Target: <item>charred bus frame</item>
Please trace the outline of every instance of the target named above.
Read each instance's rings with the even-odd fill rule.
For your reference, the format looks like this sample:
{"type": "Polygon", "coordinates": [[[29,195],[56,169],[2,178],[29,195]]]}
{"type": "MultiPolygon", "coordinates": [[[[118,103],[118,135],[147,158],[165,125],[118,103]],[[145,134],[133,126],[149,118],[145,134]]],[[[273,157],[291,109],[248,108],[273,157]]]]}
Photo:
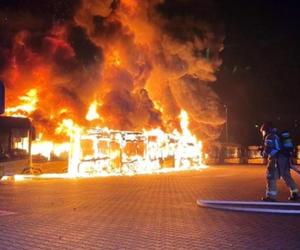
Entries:
{"type": "Polygon", "coordinates": [[[201,165],[201,151],[197,144],[190,141],[181,141],[182,138],[173,134],[168,134],[161,132],[161,134],[129,131],[122,131],[106,129],[91,129],[87,133],[75,135],[71,142],[71,149],[69,153],[69,173],[76,175],[99,175],[107,173],[129,173],[133,174],[137,172],[149,172],[158,171],[163,168],[169,168],[182,169],[188,167],[201,165]]]}

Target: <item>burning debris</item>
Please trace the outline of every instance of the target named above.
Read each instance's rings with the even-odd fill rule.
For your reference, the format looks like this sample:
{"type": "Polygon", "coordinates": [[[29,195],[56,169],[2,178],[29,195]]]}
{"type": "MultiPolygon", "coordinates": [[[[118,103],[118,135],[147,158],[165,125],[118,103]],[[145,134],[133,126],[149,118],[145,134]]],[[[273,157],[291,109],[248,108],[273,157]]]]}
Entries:
{"type": "MultiPolygon", "coordinates": [[[[213,14],[215,10],[211,1],[200,2],[193,0],[186,1],[174,0],[147,0],[143,1],[121,0],[107,0],[103,1],[91,0],[46,2],[36,1],[37,9],[27,10],[25,1],[20,1],[19,10],[10,9],[9,5],[0,10],[0,32],[2,39],[0,43],[0,76],[7,84],[7,115],[31,117],[39,136],[33,149],[35,153],[44,153],[48,159],[53,151],[67,150],[65,144],[75,127],[87,132],[96,127],[102,128],[109,127],[109,132],[99,129],[97,133],[81,132],[79,141],[86,140],[101,144],[103,140],[110,143],[106,150],[111,150],[113,141],[126,151],[124,144],[130,136],[140,138],[129,140],[127,144],[133,144],[140,140],[145,153],[135,155],[139,160],[134,162],[151,163],[152,135],[145,131],[159,131],[166,136],[167,147],[173,147],[171,141],[176,141],[172,154],[175,158],[175,166],[183,166],[185,160],[178,160],[175,151],[180,149],[182,137],[192,137],[192,133],[202,140],[212,140],[218,138],[225,120],[218,97],[209,84],[216,80],[214,73],[221,63],[218,56],[223,47],[223,37],[222,28],[213,14]],[[190,121],[188,126],[191,131],[187,135],[180,124],[180,114],[182,110],[186,111],[190,121]],[[174,15],[172,9],[187,9],[174,15]],[[50,9],[51,16],[44,15],[44,10],[50,9]],[[204,14],[199,19],[199,13],[204,14]]],[[[109,157],[111,169],[115,158],[95,147],[89,156],[82,155],[79,173],[87,158],[99,160],[102,169],[107,168],[102,157],[109,157]]],[[[123,152],[120,162],[127,161],[127,153],[123,152]]],[[[157,161],[164,161],[168,156],[156,157],[157,161]]]]}

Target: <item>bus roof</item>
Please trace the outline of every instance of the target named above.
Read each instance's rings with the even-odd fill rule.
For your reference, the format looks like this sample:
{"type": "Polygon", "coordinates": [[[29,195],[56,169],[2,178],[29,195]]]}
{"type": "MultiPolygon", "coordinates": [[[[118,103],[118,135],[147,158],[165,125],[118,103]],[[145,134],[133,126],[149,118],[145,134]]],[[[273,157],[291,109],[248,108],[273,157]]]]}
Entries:
{"type": "Polygon", "coordinates": [[[32,124],[30,120],[31,119],[20,117],[16,117],[0,116],[0,129],[3,128],[19,128],[28,129],[32,129],[32,124]]]}

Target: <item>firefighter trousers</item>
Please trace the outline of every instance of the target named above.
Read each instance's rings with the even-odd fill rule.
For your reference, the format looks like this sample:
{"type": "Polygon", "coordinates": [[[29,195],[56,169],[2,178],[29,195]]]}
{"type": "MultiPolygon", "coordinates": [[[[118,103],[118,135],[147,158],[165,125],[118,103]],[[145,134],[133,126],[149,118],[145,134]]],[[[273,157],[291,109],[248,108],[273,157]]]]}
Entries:
{"type": "Polygon", "coordinates": [[[281,177],[285,182],[288,187],[289,187],[291,194],[296,193],[298,193],[298,189],[296,184],[290,173],[290,159],[287,157],[280,157],[273,159],[269,159],[267,167],[267,181],[266,192],[266,196],[272,198],[276,198],[278,192],[277,191],[277,182],[281,177]]]}

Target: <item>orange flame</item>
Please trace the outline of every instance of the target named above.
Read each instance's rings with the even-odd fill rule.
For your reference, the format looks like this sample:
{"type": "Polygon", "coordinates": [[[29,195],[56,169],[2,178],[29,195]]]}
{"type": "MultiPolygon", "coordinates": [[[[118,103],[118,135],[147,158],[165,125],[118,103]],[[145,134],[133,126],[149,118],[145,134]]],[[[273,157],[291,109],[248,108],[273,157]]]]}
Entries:
{"type": "MultiPolygon", "coordinates": [[[[219,108],[219,98],[207,83],[215,80],[214,73],[220,64],[218,56],[224,37],[218,34],[219,26],[214,24],[208,25],[203,22],[179,13],[175,18],[164,15],[162,6],[165,1],[161,0],[142,1],[130,0],[115,1],[111,0],[100,1],[88,0],[81,0],[80,8],[75,9],[70,22],[57,22],[47,31],[44,26],[31,27],[35,22],[13,29],[18,31],[11,34],[7,41],[12,41],[8,50],[4,69],[1,73],[7,85],[7,115],[16,116],[28,116],[33,122],[38,132],[44,135],[33,144],[33,153],[42,154],[49,159],[53,151],[60,155],[61,149],[68,150],[64,143],[71,136],[71,146],[77,144],[74,155],[78,155],[80,138],[88,135],[89,128],[109,126],[108,134],[121,137],[128,131],[143,131],[141,135],[150,140],[144,143],[148,148],[145,166],[153,164],[158,169],[168,157],[174,158],[174,165],[180,167],[190,165],[193,160],[186,160],[186,156],[178,156],[184,154],[190,155],[189,148],[190,143],[196,154],[195,161],[201,162],[201,143],[196,139],[217,139],[225,118],[219,108]],[[211,59],[204,56],[205,51],[210,51],[211,59]],[[155,142],[150,141],[155,137],[155,142]]],[[[119,151],[115,149],[110,151],[110,158],[117,160],[119,151]]],[[[125,144],[123,159],[130,157],[125,144]]],[[[123,138],[115,138],[120,143],[124,143],[123,138]]],[[[184,5],[183,1],[174,1],[184,5]]],[[[137,155],[136,161],[142,161],[137,155]]],[[[124,148],[122,144],[116,147],[124,148]]]]}
{"type": "Polygon", "coordinates": [[[87,176],[121,174],[130,174],[176,171],[186,169],[201,169],[206,167],[202,162],[202,143],[196,139],[188,129],[188,115],[183,109],[180,114],[182,134],[175,130],[171,133],[165,133],[160,129],[156,129],[149,131],[137,132],[108,130],[108,128],[91,130],[83,133],[78,130],[73,133],[71,139],[71,149],[69,153],[69,173],[73,176],[87,176]],[[169,158],[171,162],[167,170],[165,169],[164,164],[169,158]],[[114,148],[111,144],[115,144],[114,148]]]}
{"type": "Polygon", "coordinates": [[[86,116],[86,120],[91,121],[96,120],[100,118],[100,115],[97,113],[97,109],[98,105],[97,101],[93,101],[95,102],[92,102],[89,108],[88,112],[86,116]]]}
{"type": "Polygon", "coordinates": [[[19,97],[20,103],[20,104],[14,107],[10,107],[5,110],[5,114],[9,116],[21,116],[23,117],[30,114],[36,110],[38,101],[37,89],[31,89],[25,94],[27,95],[21,96],[19,97]]]}

